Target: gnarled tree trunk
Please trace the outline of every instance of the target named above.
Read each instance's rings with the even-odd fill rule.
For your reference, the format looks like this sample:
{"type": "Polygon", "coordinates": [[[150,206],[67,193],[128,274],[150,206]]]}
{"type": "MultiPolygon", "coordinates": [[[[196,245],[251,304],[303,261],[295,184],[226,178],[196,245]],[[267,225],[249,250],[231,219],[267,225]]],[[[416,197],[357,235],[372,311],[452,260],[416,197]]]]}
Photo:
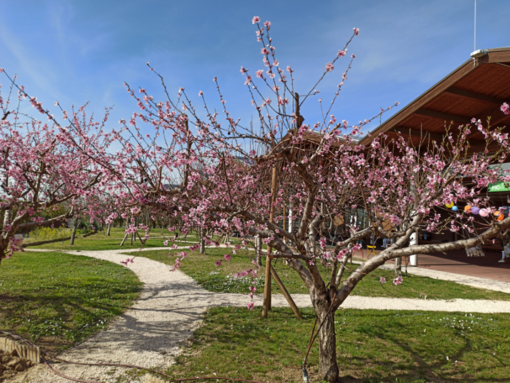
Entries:
{"type": "Polygon", "coordinates": [[[319,316],[320,323],[324,322],[319,331],[318,342],[319,340],[319,373],[322,379],[330,383],[337,383],[339,375],[339,370],[337,362],[336,345],[336,339],[334,319],[334,311],[328,314],[327,309],[323,309],[319,316]]]}

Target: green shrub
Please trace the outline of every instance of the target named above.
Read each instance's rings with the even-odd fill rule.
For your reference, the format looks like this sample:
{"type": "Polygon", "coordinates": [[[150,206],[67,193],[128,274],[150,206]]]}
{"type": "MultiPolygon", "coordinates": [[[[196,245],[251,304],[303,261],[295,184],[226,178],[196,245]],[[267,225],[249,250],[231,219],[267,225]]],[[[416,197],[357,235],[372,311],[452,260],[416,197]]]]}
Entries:
{"type": "Polygon", "coordinates": [[[30,232],[30,239],[33,241],[41,241],[57,239],[67,237],[71,235],[71,229],[63,228],[39,227],[30,232]]]}

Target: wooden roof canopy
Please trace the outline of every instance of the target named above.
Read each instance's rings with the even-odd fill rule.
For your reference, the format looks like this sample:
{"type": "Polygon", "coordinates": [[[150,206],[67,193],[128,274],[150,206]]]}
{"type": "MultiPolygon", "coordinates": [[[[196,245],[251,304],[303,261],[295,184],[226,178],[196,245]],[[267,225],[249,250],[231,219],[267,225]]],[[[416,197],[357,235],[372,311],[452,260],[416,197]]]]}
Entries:
{"type": "MultiPolygon", "coordinates": [[[[371,137],[367,136],[361,140],[361,144],[367,145],[378,135],[386,133],[390,139],[398,137],[398,131],[413,142],[417,147],[423,137],[428,134],[430,139],[441,142],[445,133],[445,122],[448,127],[452,121],[452,128],[469,123],[474,116],[485,124],[487,117],[491,116],[491,126],[506,126],[504,131],[510,133],[510,116],[506,116],[500,109],[503,102],[510,103],[510,47],[485,50],[486,54],[481,57],[470,59],[409,104],[400,111],[371,132],[371,137]]],[[[473,130],[468,139],[473,152],[482,150],[485,146],[483,135],[477,130],[473,130]]]]}

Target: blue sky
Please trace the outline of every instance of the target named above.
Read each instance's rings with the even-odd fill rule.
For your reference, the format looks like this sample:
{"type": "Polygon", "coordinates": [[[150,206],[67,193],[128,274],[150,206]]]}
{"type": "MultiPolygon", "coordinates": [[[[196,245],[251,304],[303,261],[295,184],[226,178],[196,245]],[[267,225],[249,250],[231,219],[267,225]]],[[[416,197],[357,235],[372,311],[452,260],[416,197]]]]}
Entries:
{"type": "MultiPolygon", "coordinates": [[[[65,0],[37,1],[3,1],[0,16],[0,66],[11,74],[16,74],[26,90],[56,112],[52,104],[57,100],[67,109],[90,102],[89,110],[100,116],[105,107],[114,106],[110,126],[116,126],[120,118],[128,118],[137,106],[122,87],[125,80],[134,88],[143,87],[158,100],[163,97],[159,80],[145,67],[147,61],[162,74],[173,96],[181,86],[198,102],[198,91],[203,90],[210,105],[220,107],[212,78],[217,75],[230,112],[246,123],[255,115],[243,78],[239,71],[241,64],[253,73],[263,66],[252,20],[255,15],[272,22],[273,41],[281,66],[291,65],[295,70],[297,90],[304,94],[322,73],[325,66],[350,37],[354,26],[361,30],[349,49],[357,58],[334,110],[336,117],[354,123],[377,114],[380,107],[387,107],[398,101],[404,106],[468,59],[473,49],[473,18],[474,0],[422,1],[413,0],[301,1],[163,1],[95,1],[71,1],[65,0]]],[[[478,21],[477,48],[510,47],[510,0],[478,0],[478,21]]],[[[318,87],[324,100],[329,100],[347,63],[345,59],[337,62],[334,72],[318,87]]],[[[318,120],[317,97],[309,102],[303,113],[309,124],[318,120]]],[[[3,74],[0,78],[5,92],[6,79],[3,74]]]]}

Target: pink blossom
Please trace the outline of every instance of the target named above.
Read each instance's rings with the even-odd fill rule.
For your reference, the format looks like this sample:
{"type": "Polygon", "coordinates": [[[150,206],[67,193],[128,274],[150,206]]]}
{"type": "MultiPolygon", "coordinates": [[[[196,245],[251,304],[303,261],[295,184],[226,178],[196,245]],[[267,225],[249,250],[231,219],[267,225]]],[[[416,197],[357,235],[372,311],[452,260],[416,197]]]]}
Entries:
{"type": "Polygon", "coordinates": [[[325,70],[328,72],[332,71],[333,69],[334,71],[334,67],[332,63],[330,62],[327,64],[326,65],[325,70]]]}
{"type": "Polygon", "coordinates": [[[255,303],[251,302],[247,304],[247,308],[250,310],[253,310],[254,308],[254,304],[255,303]]]}
{"type": "Polygon", "coordinates": [[[260,70],[256,71],[256,76],[259,78],[263,78],[263,70],[260,70]]]}
{"type": "Polygon", "coordinates": [[[268,55],[270,54],[268,53],[270,53],[268,49],[264,47],[264,48],[261,49],[261,54],[268,55]]]}
{"type": "Polygon", "coordinates": [[[269,30],[271,25],[271,22],[267,21],[264,23],[264,27],[265,26],[267,30],[269,30]]]}
{"type": "Polygon", "coordinates": [[[260,17],[256,16],[254,18],[253,16],[252,23],[252,24],[259,23],[260,21],[260,17]]]}
{"type": "Polygon", "coordinates": [[[510,113],[510,108],[508,104],[508,102],[507,104],[506,102],[502,104],[501,108],[500,108],[502,112],[506,115],[509,115],[510,113]]]}
{"type": "Polygon", "coordinates": [[[359,35],[359,28],[353,28],[354,34],[355,35],[359,35]]]}
{"type": "Polygon", "coordinates": [[[201,96],[203,96],[203,91],[199,91],[198,95],[201,96]]]}
{"type": "Polygon", "coordinates": [[[394,224],[398,226],[399,225],[401,224],[401,219],[397,216],[393,214],[390,217],[390,221],[394,224]]]}
{"type": "Polygon", "coordinates": [[[222,260],[221,259],[215,262],[216,267],[217,266],[221,266],[222,264],[222,260]]]}
{"type": "Polygon", "coordinates": [[[394,279],[393,280],[393,284],[397,286],[398,285],[402,284],[403,280],[404,279],[400,276],[394,279]]]}
{"type": "Polygon", "coordinates": [[[382,284],[386,283],[386,279],[384,277],[380,277],[380,283],[382,284]]]}
{"type": "Polygon", "coordinates": [[[346,55],[346,50],[339,50],[337,55],[339,56],[337,57],[342,57],[346,55]]]}
{"type": "Polygon", "coordinates": [[[226,254],[225,253],[224,258],[227,262],[230,262],[231,258],[231,255],[230,254],[226,254]]]}

